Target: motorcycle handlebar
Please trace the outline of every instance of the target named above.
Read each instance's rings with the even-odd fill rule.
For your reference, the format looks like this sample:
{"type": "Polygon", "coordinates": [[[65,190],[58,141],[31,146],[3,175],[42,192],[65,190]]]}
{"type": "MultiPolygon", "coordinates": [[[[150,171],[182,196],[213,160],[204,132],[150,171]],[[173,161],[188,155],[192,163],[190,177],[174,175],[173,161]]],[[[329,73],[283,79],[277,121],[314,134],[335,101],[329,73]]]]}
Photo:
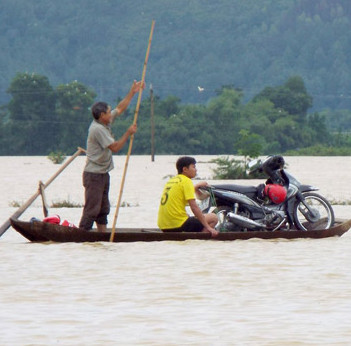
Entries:
{"type": "Polygon", "coordinates": [[[284,158],[280,155],[274,155],[276,156],[272,156],[265,161],[262,165],[262,171],[273,181],[271,182],[281,184],[283,183],[283,179],[280,173],[280,170],[284,168],[285,162],[284,158]]]}

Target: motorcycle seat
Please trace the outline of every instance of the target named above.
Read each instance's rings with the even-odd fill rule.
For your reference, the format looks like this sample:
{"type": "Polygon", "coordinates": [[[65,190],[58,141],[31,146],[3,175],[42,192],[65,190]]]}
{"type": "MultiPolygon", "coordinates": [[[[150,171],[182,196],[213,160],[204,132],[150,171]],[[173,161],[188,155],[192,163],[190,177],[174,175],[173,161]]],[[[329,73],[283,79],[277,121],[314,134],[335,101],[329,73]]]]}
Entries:
{"type": "Polygon", "coordinates": [[[213,186],[215,189],[231,191],[242,193],[247,195],[248,194],[256,194],[257,192],[257,187],[255,186],[246,186],[231,184],[221,184],[217,185],[213,185],[213,186]]]}

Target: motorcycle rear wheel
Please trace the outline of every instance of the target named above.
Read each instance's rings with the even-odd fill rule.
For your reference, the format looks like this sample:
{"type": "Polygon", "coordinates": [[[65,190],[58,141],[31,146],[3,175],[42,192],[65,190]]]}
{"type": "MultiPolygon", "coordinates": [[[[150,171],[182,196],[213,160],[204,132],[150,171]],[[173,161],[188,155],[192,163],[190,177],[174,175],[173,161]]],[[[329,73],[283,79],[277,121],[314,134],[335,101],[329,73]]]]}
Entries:
{"type": "Polygon", "coordinates": [[[314,214],[311,214],[302,202],[297,202],[294,207],[294,222],[296,227],[301,230],[317,230],[328,229],[332,227],[334,223],[335,219],[334,212],[329,202],[325,198],[320,195],[316,193],[311,192],[307,192],[302,194],[305,199],[305,203],[309,205],[310,208],[312,208],[314,214]]]}

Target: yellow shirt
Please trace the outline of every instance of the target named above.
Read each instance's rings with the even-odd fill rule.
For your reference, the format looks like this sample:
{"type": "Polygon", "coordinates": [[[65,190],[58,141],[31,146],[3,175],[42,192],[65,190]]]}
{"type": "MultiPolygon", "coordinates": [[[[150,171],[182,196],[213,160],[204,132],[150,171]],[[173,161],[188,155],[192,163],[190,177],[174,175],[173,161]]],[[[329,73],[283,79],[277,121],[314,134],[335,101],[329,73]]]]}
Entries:
{"type": "Polygon", "coordinates": [[[182,174],[179,174],[168,181],[165,186],[162,195],[159,208],[158,217],[158,227],[161,229],[171,229],[180,227],[188,218],[185,208],[189,200],[195,199],[195,189],[191,179],[182,174]]]}

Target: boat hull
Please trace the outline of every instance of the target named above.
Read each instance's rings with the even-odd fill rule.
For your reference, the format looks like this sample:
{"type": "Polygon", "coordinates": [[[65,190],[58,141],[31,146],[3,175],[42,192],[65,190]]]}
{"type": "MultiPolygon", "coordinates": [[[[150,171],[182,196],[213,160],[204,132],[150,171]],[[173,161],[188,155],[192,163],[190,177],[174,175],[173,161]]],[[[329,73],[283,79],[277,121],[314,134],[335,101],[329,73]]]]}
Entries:
{"type": "MultiPolygon", "coordinates": [[[[210,233],[194,232],[163,232],[158,229],[152,228],[116,228],[114,236],[114,242],[136,242],[140,241],[144,242],[157,241],[183,241],[192,239],[222,241],[245,240],[254,238],[265,239],[287,239],[310,238],[317,239],[337,236],[341,236],[351,228],[351,220],[341,220],[336,222],[334,227],[324,230],[311,230],[307,231],[295,230],[260,231],[232,232],[219,233],[217,237],[211,238],[210,233]]],[[[16,219],[11,219],[11,224],[14,229],[27,239],[33,242],[95,242],[110,242],[111,229],[107,232],[99,232],[95,230],[88,231],[81,229],[36,221],[30,222],[20,221],[16,219]]]]}

